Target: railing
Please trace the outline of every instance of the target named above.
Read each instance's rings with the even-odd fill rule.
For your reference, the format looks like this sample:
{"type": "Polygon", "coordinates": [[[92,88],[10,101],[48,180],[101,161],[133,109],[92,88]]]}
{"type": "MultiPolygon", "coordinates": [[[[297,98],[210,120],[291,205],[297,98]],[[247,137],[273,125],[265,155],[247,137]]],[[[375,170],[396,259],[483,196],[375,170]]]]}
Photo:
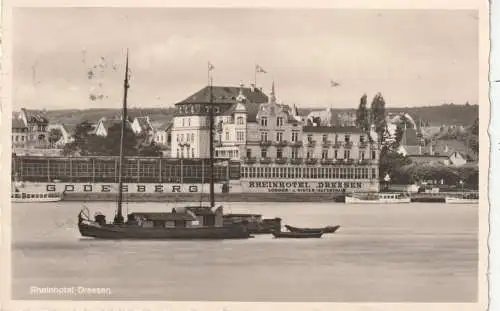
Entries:
{"type": "Polygon", "coordinates": [[[333,143],[333,147],[335,148],[339,148],[343,145],[338,141],[337,141],[333,143]]]}
{"type": "Polygon", "coordinates": [[[262,164],[268,164],[272,163],[272,159],[269,157],[264,157],[266,158],[262,158],[258,161],[262,164]]]}
{"type": "Polygon", "coordinates": [[[301,141],[294,141],[296,142],[291,142],[290,145],[292,147],[301,147],[303,146],[303,142],[301,141]]]}
{"type": "Polygon", "coordinates": [[[332,144],[332,142],[328,140],[324,140],[323,142],[322,140],[322,146],[325,147],[330,147],[332,144]]]}
{"type": "Polygon", "coordinates": [[[359,148],[364,148],[368,147],[368,142],[360,142],[359,144],[359,148]]]}
{"type": "Polygon", "coordinates": [[[283,147],[288,145],[288,142],[285,140],[281,140],[283,141],[279,141],[275,142],[275,146],[279,147],[283,147]]]}
{"type": "Polygon", "coordinates": [[[318,159],[314,158],[310,158],[306,159],[306,164],[308,165],[312,165],[316,164],[318,159]]]}
{"type": "Polygon", "coordinates": [[[303,159],[301,158],[292,158],[290,161],[291,164],[295,165],[299,165],[303,163],[303,159]]]}
{"type": "Polygon", "coordinates": [[[256,158],[254,157],[248,157],[244,158],[244,163],[248,164],[252,164],[256,163],[256,158]]]}
{"type": "Polygon", "coordinates": [[[321,164],[326,164],[330,165],[333,164],[333,159],[332,159],[324,158],[326,159],[321,159],[321,164]]]}
{"type": "Polygon", "coordinates": [[[351,148],[353,145],[354,144],[350,141],[346,142],[344,142],[344,147],[347,148],[351,148]]]}
{"type": "Polygon", "coordinates": [[[308,146],[306,147],[313,147],[317,144],[316,143],[315,141],[308,141],[306,145],[308,146]]]}
{"type": "Polygon", "coordinates": [[[266,147],[271,146],[272,142],[268,140],[261,140],[260,143],[261,146],[265,146],[266,147]]]}
{"type": "Polygon", "coordinates": [[[276,164],[286,164],[287,162],[287,158],[283,158],[284,157],[280,158],[276,158],[275,161],[276,164]]]}

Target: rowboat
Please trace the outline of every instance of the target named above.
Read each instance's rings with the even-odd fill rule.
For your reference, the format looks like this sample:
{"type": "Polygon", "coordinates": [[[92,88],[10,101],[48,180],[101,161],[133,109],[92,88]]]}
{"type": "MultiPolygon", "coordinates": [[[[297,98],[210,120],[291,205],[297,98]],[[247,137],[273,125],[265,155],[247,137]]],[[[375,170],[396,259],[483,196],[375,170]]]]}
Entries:
{"type": "Polygon", "coordinates": [[[271,231],[272,235],[276,238],[320,238],[323,234],[323,232],[291,232],[275,231],[271,231]]]}
{"type": "Polygon", "coordinates": [[[290,232],[305,233],[317,233],[321,232],[325,234],[328,233],[333,233],[337,231],[340,227],[340,225],[332,226],[328,226],[321,228],[304,228],[294,227],[289,225],[285,225],[285,228],[289,230],[290,232]]]}

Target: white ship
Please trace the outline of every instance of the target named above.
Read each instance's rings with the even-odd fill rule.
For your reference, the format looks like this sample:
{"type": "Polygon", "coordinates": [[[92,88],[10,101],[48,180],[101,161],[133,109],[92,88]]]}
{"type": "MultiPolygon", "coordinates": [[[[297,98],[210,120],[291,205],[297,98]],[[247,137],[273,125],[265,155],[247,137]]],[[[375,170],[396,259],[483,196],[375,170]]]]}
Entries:
{"type": "Polygon", "coordinates": [[[24,191],[20,191],[18,187],[24,188],[24,183],[13,183],[12,191],[11,196],[11,202],[16,203],[30,203],[49,202],[53,202],[60,201],[63,196],[61,192],[56,192],[40,191],[42,192],[34,191],[35,192],[29,191],[30,192],[24,191]]]}
{"type": "Polygon", "coordinates": [[[445,198],[445,202],[451,204],[478,204],[479,202],[479,197],[478,193],[463,193],[457,196],[446,196],[445,198]]]}
{"type": "Polygon", "coordinates": [[[345,200],[345,204],[386,204],[407,203],[411,203],[411,198],[407,194],[403,193],[371,193],[369,194],[352,194],[346,195],[345,200]]]}

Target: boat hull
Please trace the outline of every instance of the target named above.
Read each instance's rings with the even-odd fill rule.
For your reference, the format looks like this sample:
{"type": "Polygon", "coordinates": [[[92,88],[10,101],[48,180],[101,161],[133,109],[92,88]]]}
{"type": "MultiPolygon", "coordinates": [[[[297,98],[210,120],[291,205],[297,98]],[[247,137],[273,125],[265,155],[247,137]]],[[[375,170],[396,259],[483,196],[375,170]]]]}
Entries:
{"type": "Polygon", "coordinates": [[[394,204],[411,203],[411,198],[388,199],[379,198],[377,199],[363,199],[352,197],[346,196],[345,199],[345,203],[348,204],[394,204]]]}
{"type": "Polygon", "coordinates": [[[142,239],[169,240],[173,239],[180,240],[211,239],[247,239],[251,236],[244,226],[224,227],[211,227],[189,228],[172,228],[156,227],[148,228],[125,225],[117,225],[109,224],[101,225],[95,222],[89,221],[83,221],[78,224],[80,234],[84,237],[103,239],[142,239]]]}
{"type": "Polygon", "coordinates": [[[272,234],[275,238],[294,238],[298,239],[299,238],[322,238],[323,232],[302,233],[296,232],[277,232],[273,231],[272,234]]]}
{"type": "Polygon", "coordinates": [[[11,202],[14,203],[33,203],[54,202],[61,201],[62,199],[62,194],[56,193],[32,193],[20,192],[16,192],[11,194],[11,202]]]}
{"type": "Polygon", "coordinates": [[[468,199],[452,197],[445,197],[445,203],[450,204],[477,204],[479,203],[479,199],[468,199]]]}
{"type": "Polygon", "coordinates": [[[290,232],[305,233],[318,233],[322,232],[323,234],[330,233],[335,233],[340,227],[339,225],[333,226],[329,226],[322,228],[300,228],[287,225],[285,225],[285,229],[286,227],[290,232]]]}

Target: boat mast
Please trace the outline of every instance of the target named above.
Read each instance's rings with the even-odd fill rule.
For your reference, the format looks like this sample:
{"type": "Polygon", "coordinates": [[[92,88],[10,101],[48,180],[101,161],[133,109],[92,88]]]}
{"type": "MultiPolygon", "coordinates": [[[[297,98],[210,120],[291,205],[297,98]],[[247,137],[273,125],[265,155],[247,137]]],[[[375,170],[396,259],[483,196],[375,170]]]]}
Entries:
{"type": "Polygon", "coordinates": [[[123,101],[121,129],[120,148],[120,152],[118,172],[118,189],[117,212],[114,221],[115,224],[123,224],[124,220],[122,209],[123,193],[122,187],[123,183],[122,179],[123,171],[123,167],[124,151],[123,149],[126,124],[128,119],[127,112],[127,96],[129,85],[129,69],[128,52],[127,48],[126,61],[125,73],[124,84],[124,92],[123,101]]]}
{"type": "Polygon", "coordinates": [[[210,207],[215,207],[214,186],[214,136],[213,138],[214,132],[214,121],[213,104],[212,81],[210,78],[210,84],[209,88],[210,92],[209,117],[209,151],[210,155],[209,159],[210,171],[210,207]]]}

